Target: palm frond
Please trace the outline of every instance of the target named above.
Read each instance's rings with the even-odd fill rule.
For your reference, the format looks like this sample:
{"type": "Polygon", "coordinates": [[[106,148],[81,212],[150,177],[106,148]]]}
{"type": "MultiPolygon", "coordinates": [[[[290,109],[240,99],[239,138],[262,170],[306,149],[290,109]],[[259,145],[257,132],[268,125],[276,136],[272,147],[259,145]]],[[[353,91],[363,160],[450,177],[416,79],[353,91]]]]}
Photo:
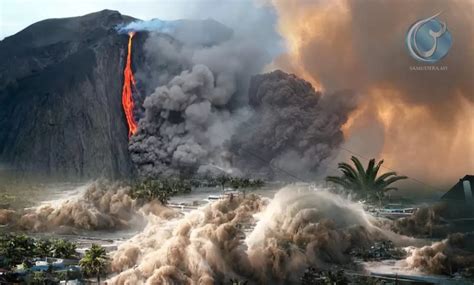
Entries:
{"type": "Polygon", "coordinates": [[[394,176],[384,181],[378,185],[379,189],[384,189],[389,185],[395,182],[400,180],[407,179],[407,177],[405,176],[394,176]]]}
{"type": "Polygon", "coordinates": [[[370,177],[371,176],[373,171],[374,171],[375,159],[371,159],[368,164],[365,172],[368,177],[370,177]]]}
{"type": "Polygon", "coordinates": [[[392,191],[396,191],[399,189],[396,187],[387,187],[389,188],[385,188],[381,191],[385,192],[392,191]]]}
{"type": "Polygon", "coordinates": [[[372,182],[372,185],[374,185],[376,180],[377,175],[380,168],[384,161],[385,160],[380,160],[374,168],[373,166],[372,172],[371,170],[370,175],[368,179],[372,182]]]}
{"type": "Polygon", "coordinates": [[[366,191],[367,189],[367,178],[365,170],[362,164],[358,158],[354,156],[352,156],[351,159],[356,167],[358,173],[357,178],[359,182],[359,187],[360,185],[361,190],[366,191]]]}
{"type": "Polygon", "coordinates": [[[347,181],[342,177],[332,176],[328,176],[327,178],[326,176],[326,181],[330,182],[343,186],[344,188],[351,189],[353,185],[349,182],[347,181]]]}
{"type": "Polygon", "coordinates": [[[356,167],[358,173],[360,177],[365,179],[365,177],[366,173],[362,164],[358,158],[354,156],[352,156],[351,159],[356,167]]]}
{"type": "Polygon", "coordinates": [[[378,185],[384,182],[385,180],[386,179],[390,177],[391,176],[395,176],[398,174],[395,172],[388,172],[386,173],[385,173],[380,176],[376,179],[374,184],[377,185],[378,185]]]}
{"type": "Polygon", "coordinates": [[[346,174],[346,176],[356,179],[357,177],[357,171],[350,165],[346,163],[339,163],[338,166],[338,168],[346,174]]]}
{"type": "Polygon", "coordinates": [[[330,176],[326,177],[326,181],[340,185],[347,189],[358,191],[363,191],[367,195],[373,195],[384,196],[385,192],[398,189],[395,187],[387,187],[391,184],[399,180],[406,179],[406,176],[397,176],[397,172],[388,172],[383,174],[378,177],[377,178],[380,168],[384,161],[380,160],[377,164],[375,159],[370,159],[365,169],[360,160],[356,157],[352,155],[351,160],[353,162],[354,166],[344,162],[338,164],[338,169],[342,172],[342,176],[330,176]],[[371,190],[369,194],[368,190],[371,190]]]}

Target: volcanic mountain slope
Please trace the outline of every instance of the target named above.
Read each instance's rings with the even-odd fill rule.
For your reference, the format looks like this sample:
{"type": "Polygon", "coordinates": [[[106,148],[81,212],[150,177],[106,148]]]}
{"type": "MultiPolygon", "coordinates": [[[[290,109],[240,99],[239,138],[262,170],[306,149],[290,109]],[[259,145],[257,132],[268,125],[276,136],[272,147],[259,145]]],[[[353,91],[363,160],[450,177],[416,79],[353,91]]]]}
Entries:
{"type": "MultiPolygon", "coordinates": [[[[121,103],[123,72],[127,50],[128,36],[119,29],[136,20],[115,11],[105,10],[80,17],[46,20],[33,24],[22,31],[0,42],[0,164],[16,170],[53,178],[67,179],[76,178],[83,179],[100,177],[123,178],[135,173],[128,150],[128,129],[121,103]]],[[[183,44],[193,48],[197,46],[210,46],[230,38],[232,30],[213,20],[177,20],[169,23],[173,28],[173,36],[152,30],[143,30],[138,20],[136,29],[142,31],[134,35],[132,53],[132,69],[139,70],[137,86],[140,91],[134,93],[136,104],[135,117],[140,117],[140,107],[145,95],[156,88],[156,77],[163,77],[163,72],[172,77],[182,71],[180,65],[174,70],[165,62],[149,68],[154,59],[146,58],[145,43],[150,31],[154,32],[154,40],[166,39],[170,49],[179,49],[183,44]]],[[[160,23],[159,19],[152,23],[160,23]]]]}
{"type": "Polygon", "coordinates": [[[20,32],[0,42],[0,159],[2,163],[15,169],[64,178],[87,178],[101,176],[116,177],[129,175],[133,172],[127,149],[127,128],[121,106],[121,87],[123,79],[122,73],[128,36],[116,34],[115,25],[135,20],[114,11],[105,10],[80,17],[46,20],[33,24],[20,32]]]}

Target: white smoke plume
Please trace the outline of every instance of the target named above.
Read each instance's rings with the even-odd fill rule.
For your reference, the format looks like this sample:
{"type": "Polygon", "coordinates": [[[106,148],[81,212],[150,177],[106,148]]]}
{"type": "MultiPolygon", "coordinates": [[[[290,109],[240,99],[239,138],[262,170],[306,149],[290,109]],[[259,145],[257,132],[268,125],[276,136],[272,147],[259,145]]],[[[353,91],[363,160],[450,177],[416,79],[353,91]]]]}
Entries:
{"type": "Polygon", "coordinates": [[[230,277],[248,280],[255,284],[288,284],[297,280],[307,266],[311,265],[323,268],[331,264],[346,264],[350,262],[348,252],[352,247],[364,246],[377,239],[384,238],[383,232],[375,226],[359,205],[325,191],[310,189],[306,186],[289,186],[279,191],[271,201],[254,195],[241,196],[215,202],[176,219],[156,219],[148,224],[145,230],[120,246],[112,256],[112,270],[118,274],[110,279],[109,284],[215,284],[221,282],[228,282],[230,277]]]}

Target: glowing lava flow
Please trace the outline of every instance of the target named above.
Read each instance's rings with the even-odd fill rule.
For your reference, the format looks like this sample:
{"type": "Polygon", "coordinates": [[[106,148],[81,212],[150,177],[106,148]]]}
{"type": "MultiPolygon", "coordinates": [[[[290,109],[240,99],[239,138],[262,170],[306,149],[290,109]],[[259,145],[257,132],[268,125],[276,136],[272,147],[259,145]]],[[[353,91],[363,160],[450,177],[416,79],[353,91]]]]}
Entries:
{"type": "Polygon", "coordinates": [[[122,94],[122,104],[125,114],[128,126],[129,132],[129,137],[136,133],[137,129],[137,124],[133,116],[134,104],[132,93],[132,84],[134,85],[136,84],[134,76],[131,67],[131,58],[132,40],[135,32],[129,32],[128,51],[126,64],[124,70],[124,78],[122,94]]]}

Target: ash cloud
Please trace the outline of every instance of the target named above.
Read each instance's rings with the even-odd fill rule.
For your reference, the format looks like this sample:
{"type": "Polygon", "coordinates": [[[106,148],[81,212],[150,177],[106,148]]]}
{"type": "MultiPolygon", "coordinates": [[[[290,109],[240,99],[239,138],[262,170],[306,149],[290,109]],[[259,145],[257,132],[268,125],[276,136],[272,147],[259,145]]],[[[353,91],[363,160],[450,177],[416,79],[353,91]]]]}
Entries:
{"type": "Polygon", "coordinates": [[[253,80],[266,81],[268,101],[286,101],[279,104],[253,104],[256,88],[248,91],[252,76],[260,72],[272,58],[270,45],[275,43],[273,33],[256,41],[253,33],[242,24],[229,38],[211,45],[174,39],[174,34],[151,33],[145,43],[144,47],[146,62],[136,74],[139,81],[155,87],[147,89],[148,95],[143,102],[144,113],[139,122],[139,131],[130,140],[129,150],[140,175],[145,176],[163,176],[230,173],[234,175],[246,175],[277,178],[267,163],[275,163],[282,168],[291,168],[290,164],[297,165],[307,173],[314,173],[323,160],[332,155],[332,150],[342,142],[343,138],[340,129],[355,106],[355,100],[349,92],[340,92],[332,96],[323,96],[315,91],[310,84],[284,73],[264,75],[253,80]],[[244,144],[242,138],[256,137],[250,140],[268,144],[264,148],[267,165],[256,163],[255,158],[251,158],[245,149],[254,150],[257,145],[244,144]],[[272,136],[276,141],[265,140],[262,135],[278,126],[278,130],[272,136]],[[298,130],[292,125],[295,119],[300,120],[298,130]],[[251,172],[244,163],[249,158],[251,172]],[[295,135],[290,141],[283,136],[295,135]],[[263,122],[270,119],[271,124],[263,122]]]}
{"type": "Polygon", "coordinates": [[[471,16],[474,5],[473,1],[435,1],[423,0],[414,2],[366,1],[298,1],[294,2],[272,0],[278,15],[278,28],[290,48],[288,53],[275,60],[274,66],[294,73],[327,90],[343,88],[353,88],[362,94],[361,107],[352,116],[346,130],[348,142],[346,147],[367,156],[381,156],[392,168],[420,179],[448,185],[466,173],[474,172],[473,131],[474,50],[474,24],[471,16]],[[453,37],[453,45],[447,56],[435,65],[447,67],[444,72],[410,71],[409,67],[421,65],[409,56],[405,46],[405,36],[408,29],[415,21],[435,14],[442,11],[438,18],[446,23],[453,37]],[[367,132],[377,136],[363,140],[371,148],[365,149],[356,141],[367,132]],[[434,157],[444,163],[427,163],[434,157]],[[384,131],[379,131],[381,125],[384,131]]]}
{"type": "Polygon", "coordinates": [[[316,92],[310,83],[298,78],[294,75],[289,75],[281,71],[275,71],[271,73],[256,76],[252,79],[249,91],[250,106],[255,111],[250,119],[241,125],[231,140],[231,150],[236,153],[234,165],[245,170],[248,174],[253,173],[265,177],[289,179],[275,169],[284,170],[290,173],[298,173],[299,178],[311,179],[323,162],[332,156],[334,151],[344,140],[341,127],[346,122],[351,111],[355,109],[357,103],[355,94],[350,91],[342,91],[324,95],[320,92],[316,92]]]}
{"type": "MultiPolygon", "coordinates": [[[[239,124],[247,119],[251,112],[247,102],[247,90],[251,75],[260,72],[265,64],[271,61],[273,55],[268,52],[277,37],[274,31],[260,36],[259,42],[255,40],[258,33],[256,29],[250,30],[249,26],[258,23],[265,27],[274,22],[273,18],[260,15],[250,15],[237,26],[231,25],[232,30],[213,20],[185,20],[173,22],[182,26],[174,30],[168,30],[166,34],[159,30],[150,33],[144,45],[145,62],[136,73],[136,78],[145,85],[146,94],[143,105],[144,113],[139,122],[139,131],[130,141],[129,150],[140,175],[145,176],[166,176],[203,174],[227,172],[237,176],[241,172],[232,166],[230,153],[224,145],[231,138],[239,124]]],[[[225,13],[232,15],[229,9],[220,10],[216,7],[225,7],[222,3],[216,3],[215,9],[208,9],[208,16],[225,17],[225,13]]],[[[252,2],[245,1],[236,6],[248,7],[253,6],[252,2]]],[[[185,11],[195,11],[192,6],[185,11]]],[[[187,18],[195,18],[191,13],[187,18]]]]}

